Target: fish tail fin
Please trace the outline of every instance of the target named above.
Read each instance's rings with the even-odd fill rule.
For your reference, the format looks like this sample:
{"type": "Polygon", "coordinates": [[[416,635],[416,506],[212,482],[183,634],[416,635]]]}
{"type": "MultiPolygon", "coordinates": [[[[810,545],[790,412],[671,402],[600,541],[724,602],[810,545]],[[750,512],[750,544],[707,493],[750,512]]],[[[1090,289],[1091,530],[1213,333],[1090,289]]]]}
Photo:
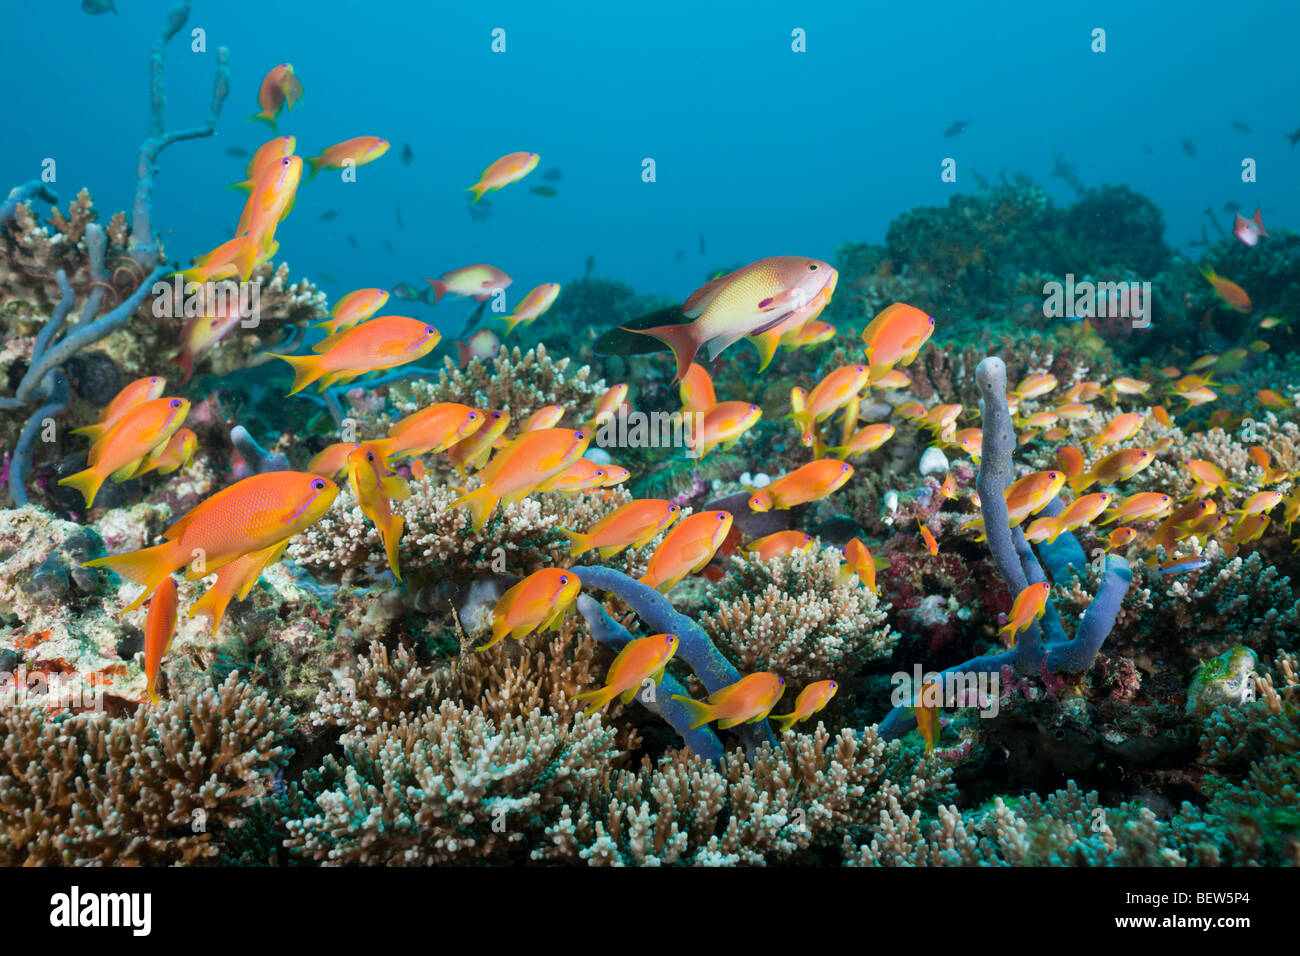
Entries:
{"type": "Polygon", "coordinates": [[[465,189],[465,190],[474,194],[470,204],[476,204],[482,197],[489,187],[477,183],[474,185],[465,189]]]}
{"type": "Polygon", "coordinates": [[[797,713],[792,713],[784,715],[772,715],[770,718],[778,723],[778,733],[784,733],[789,731],[797,720],[797,713]]]}
{"type": "Polygon", "coordinates": [[[384,545],[389,566],[398,581],[403,579],[400,571],[398,545],[404,528],[404,518],[399,515],[394,515],[386,527],[380,527],[379,532],[384,545]]]}
{"type": "Polygon", "coordinates": [[[709,704],[700,702],[682,695],[672,695],[672,700],[680,702],[691,720],[690,729],[694,730],[713,720],[713,708],[709,704]]]}
{"type": "Polygon", "coordinates": [[[103,425],[98,423],[70,430],[70,434],[83,435],[87,436],[92,442],[98,440],[102,435],[104,431],[103,425]]]}
{"type": "Polygon", "coordinates": [[[1086,472],[1076,476],[1072,477],[1067,480],[1072,492],[1076,495],[1092,485],[1096,479],[1091,472],[1086,472]]]}
{"type": "Polygon", "coordinates": [[[432,288],[434,295],[433,300],[429,305],[435,305],[447,291],[447,284],[441,280],[426,280],[432,288]]]}
{"type": "Polygon", "coordinates": [[[1009,646],[1013,647],[1015,646],[1017,630],[1014,622],[1010,622],[999,628],[998,633],[999,637],[1003,637],[1009,639],[1009,646]]]}
{"type": "Polygon", "coordinates": [[[307,183],[317,175],[324,162],[323,157],[314,157],[304,159],[304,165],[310,168],[310,173],[302,180],[307,183]]]}
{"type": "Polygon", "coordinates": [[[780,335],[773,329],[751,337],[750,341],[754,344],[759,356],[760,362],[758,372],[764,372],[773,359],[780,344],[780,335]]]}
{"type": "Polygon", "coordinates": [[[672,351],[676,360],[677,372],[674,382],[679,382],[684,378],[690,367],[699,348],[699,343],[695,340],[693,322],[679,325],[667,325],[638,330],[627,330],[656,338],[672,351]]]}
{"type": "Polygon", "coordinates": [[[1050,529],[1049,536],[1044,539],[1045,544],[1053,544],[1063,531],[1062,525],[1058,521],[1054,521],[1049,525],[1050,529]]]}
{"type": "Polygon", "coordinates": [[[240,192],[247,196],[251,195],[255,184],[251,180],[233,183],[227,186],[226,189],[240,192]]]}
{"type": "Polygon", "coordinates": [[[590,701],[590,705],[584,712],[584,716],[591,716],[605,707],[618,695],[617,689],[609,686],[605,686],[593,691],[573,695],[572,700],[590,701]]]}
{"type": "Polygon", "coordinates": [[[514,329],[523,320],[512,315],[501,317],[506,325],[504,336],[509,336],[514,329]]]}
{"type": "Polygon", "coordinates": [[[270,127],[272,131],[278,133],[277,123],[274,114],[267,111],[261,111],[249,117],[248,121],[256,121],[264,123],[270,127]]]}
{"type": "Polygon", "coordinates": [[[470,350],[467,344],[456,339],[452,344],[456,346],[458,353],[458,358],[457,365],[462,368],[467,365],[471,356],[470,350]]]}
{"type": "Polygon", "coordinates": [[[300,356],[290,356],[268,353],[272,357],[281,359],[287,362],[293,370],[295,377],[292,389],[287,395],[293,395],[322,377],[325,373],[321,365],[321,356],[316,354],[300,356]]]}
{"type": "Polygon", "coordinates": [[[470,511],[473,518],[473,531],[480,531],[497,505],[499,498],[485,485],[460,497],[449,506],[450,508],[463,507],[470,511]]]}
{"type": "Polygon", "coordinates": [[[584,534],[572,531],[566,528],[558,529],[567,536],[570,546],[570,556],[575,557],[591,550],[593,546],[589,542],[587,536],[584,534]]]}
{"type": "Polygon", "coordinates": [[[87,508],[91,507],[99,489],[105,479],[103,475],[98,474],[94,469],[87,469],[59,480],[57,485],[73,487],[82,494],[87,508]]]}
{"type": "Polygon", "coordinates": [[[210,637],[215,638],[226,609],[232,597],[214,585],[208,589],[192,606],[188,613],[189,617],[203,616],[209,618],[211,625],[210,637]]]}
{"type": "Polygon", "coordinates": [[[184,565],[187,557],[178,538],[156,546],[116,555],[110,555],[85,562],[82,567],[106,567],[122,577],[141,585],[144,589],[140,596],[122,611],[128,611],[140,606],[171,573],[184,565]]]}

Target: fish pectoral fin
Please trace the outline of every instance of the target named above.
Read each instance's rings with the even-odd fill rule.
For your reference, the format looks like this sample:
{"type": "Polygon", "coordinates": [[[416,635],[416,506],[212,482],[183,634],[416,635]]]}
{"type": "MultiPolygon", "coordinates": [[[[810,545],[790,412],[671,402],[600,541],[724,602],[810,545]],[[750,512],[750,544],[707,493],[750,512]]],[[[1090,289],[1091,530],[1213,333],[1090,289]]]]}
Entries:
{"type": "Polygon", "coordinates": [[[718,721],[717,725],[718,729],[725,730],[730,729],[747,721],[743,718],[725,718],[718,721]]]}

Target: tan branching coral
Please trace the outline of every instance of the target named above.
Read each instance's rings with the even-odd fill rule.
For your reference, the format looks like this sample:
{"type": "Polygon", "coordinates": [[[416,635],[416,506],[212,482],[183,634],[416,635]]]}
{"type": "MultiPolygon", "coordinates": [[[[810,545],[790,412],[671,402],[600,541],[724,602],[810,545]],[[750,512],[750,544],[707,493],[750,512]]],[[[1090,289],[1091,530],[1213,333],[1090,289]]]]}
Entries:
{"type": "Polygon", "coordinates": [[[845,679],[866,662],[888,656],[896,640],[875,594],[853,578],[841,582],[836,579],[842,563],[835,549],[826,548],[788,554],[765,563],[756,557],[738,557],[716,591],[717,608],[698,619],[718,647],[743,673],[767,669],[783,676],[794,688],[819,679],[845,679]]]}
{"type": "Polygon", "coordinates": [[[283,745],[292,725],[287,708],[252,690],[233,673],[219,689],[198,692],[157,707],[142,707],[129,719],[89,713],[56,720],[37,707],[16,706],[0,709],[0,862],[9,865],[155,864],[198,863],[218,855],[231,828],[241,827],[248,808],[265,792],[267,777],[288,763],[289,752],[283,745]]]}

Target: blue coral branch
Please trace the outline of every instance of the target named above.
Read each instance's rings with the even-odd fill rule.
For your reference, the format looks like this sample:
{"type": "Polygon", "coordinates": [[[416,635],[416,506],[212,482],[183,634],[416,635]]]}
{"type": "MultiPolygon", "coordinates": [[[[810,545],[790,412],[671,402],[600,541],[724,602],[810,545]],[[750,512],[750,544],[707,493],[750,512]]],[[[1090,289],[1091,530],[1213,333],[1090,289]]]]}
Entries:
{"type": "MultiPolygon", "coordinates": [[[[980,390],[983,425],[980,471],[977,480],[986,537],[995,565],[1014,595],[1030,584],[1047,580],[1039,560],[1020,527],[1011,528],[1004,493],[1013,476],[1012,454],[1018,445],[1006,401],[1006,370],[1001,358],[987,357],[977,366],[976,375],[980,390]]],[[[1023,675],[1082,673],[1090,667],[1113,627],[1132,579],[1132,572],[1125,558],[1108,555],[1096,595],[1082,617],[1073,640],[1065,632],[1054,604],[1048,600],[1040,627],[1036,624],[1022,632],[1015,648],[996,654],[977,657],[938,673],[940,683],[949,675],[998,674],[1006,666],[1023,675]]],[[[1074,535],[1063,533],[1052,546],[1039,546],[1055,583],[1083,569],[1087,558],[1074,535]]],[[[895,707],[878,726],[884,739],[899,738],[917,726],[910,704],[895,707]]],[[[1064,506],[1056,500],[1043,510],[1049,516],[1058,515],[1064,506]]]]}
{"type": "MultiPolygon", "coordinates": [[[[710,694],[741,679],[741,674],[717,649],[701,626],[691,618],[677,611],[667,599],[657,591],[619,571],[599,566],[580,566],[572,569],[586,587],[608,591],[618,596],[657,633],[668,633],[677,636],[679,643],[677,656],[690,666],[710,694]]],[[[764,743],[775,744],[775,738],[766,720],[756,724],[741,724],[734,729],[745,745],[751,760],[758,746],[764,743]]]]}
{"type": "Polygon", "coordinates": [[[4,224],[13,218],[19,205],[33,198],[39,198],[52,205],[56,205],[58,201],[58,194],[52,190],[38,178],[11,189],[3,204],[0,204],[0,225],[4,224]]]}
{"type": "MultiPolygon", "coordinates": [[[[639,692],[635,699],[660,716],[677,731],[689,748],[696,754],[717,764],[722,758],[724,751],[720,740],[708,725],[692,729],[690,712],[679,702],[672,699],[675,694],[689,696],[688,689],[671,674],[666,671],[652,701],[646,702],[639,692]]],[[[587,594],[581,594],[577,601],[577,608],[586,621],[594,639],[603,645],[619,652],[632,638],[630,632],[606,613],[601,604],[587,594]]]]}
{"type": "Polygon", "coordinates": [[[237,425],[229,432],[232,444],[247,464],[252,474],[261,474],[269,472],[292,470],[289,461],[283,453],[270,453],[261,447],[243,425],[237,425]]]}
{"type": "Polygon", "coordinates": [[[68,381],[57,369],[50,372],[44,387],[46,402],[30,416],[18,438],[10,465],[8,484],[10,494],[16,507],[22,507],[30,503],[25,486],[26,476],[29,469],[36,437],[46,419],[58,414],[66,408],[68,397],[68,381]]]}

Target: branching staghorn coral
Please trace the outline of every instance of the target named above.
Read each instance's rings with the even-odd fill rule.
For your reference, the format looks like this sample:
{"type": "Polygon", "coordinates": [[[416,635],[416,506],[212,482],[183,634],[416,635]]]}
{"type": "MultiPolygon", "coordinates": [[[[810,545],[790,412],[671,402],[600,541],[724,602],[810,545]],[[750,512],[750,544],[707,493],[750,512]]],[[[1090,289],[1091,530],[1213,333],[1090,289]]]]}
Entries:
{"type": "Polygon", "coordinates": [[[0,862],[9,865],[199,864],[220,854],[226,833],[242,824],[249,807],[261,797],[269,775],[286,765],[292,752],[283,745],[292,727],[287,707],[249,689],[234,673],[220,686],[153,707],[140,707],[130,719],[89,713],[55,718],[38,708],[23,706],[0,707],[0,862]]]}
{"type": "MultiPolygon", "coordinates": [[[[1006,401],[1006,367],[1000,359],[991,356],[980,363],[976,372],[981,390],[982,437],[981,460],[977,482],[988,545],[994,562],[1013,596],[1018,595],[1028,584],[1046,581],[1046,576],[1021,527],[1010,528],[1004,491],[1011,483],[1013,472],[1012,455],[1018,445],[1006,401]]],[[[1066,635],[1054,606],[1049,599],[1041,624],[1033,623],[1019,635],[1015,647],[1005,652],[977,657],[941,672],[940,683],[948,675],[999,674],[1005,665],[1022,675],[1077,674],[1087,670],[1113,627],[1133,575],[1125,559],[1108,554],[1095,598],[1083,615],[1072,640],[1066,635]]],[[[909,705],[894,708],[879,725],[886,739],[906,734],[917,725],[909,705]]],[[[1059,548],[1043,550],[1060,558],[1052,561],[1055,573],[1065,574],[1083,553],[1072,535],[1062,534],[1058,539],[1059,548]]],[[[1044,510],[1043,514],[1057,514],[1062,506],[1058,500],[1044,510]]]]}
{"type": "Polygon", "coordinates": [[[917,809],[948,793],[948,771],[932,761],[917,761],[916,750],[897,742],[887,743],[871,728],[861,735],[848,728],[833,737],[820,722],[812,733],[783,734],[777,744],[765,744],[756,751],[752,765],[734,751],[717,764],[683,751],[652,764],[647,760],[635,771],[605,769],[584,796],[561,809],[559,821],[546,828],[549,842],[534,849],[532,858],[549,862],[585,862],[592,866],[662,865],[736,866],[784,863],[810,852],[831,850],[846,834],[863,840],[890,803],[917,809]]]}
{"type": "Polygon", "coordinates": [[[718,647],[744,673],[766,669],[785,677],[794,691],[816,680],[833,679],[843,681],[867,662],[889,656],[897,640],[874,593],[851,578],[839,583],[837,579],[842,563],[834,548],[792,552],[764,563],[757,555],[737,558],[713,594],[718,608],[700,616],[700,624],[718,647]]]}

